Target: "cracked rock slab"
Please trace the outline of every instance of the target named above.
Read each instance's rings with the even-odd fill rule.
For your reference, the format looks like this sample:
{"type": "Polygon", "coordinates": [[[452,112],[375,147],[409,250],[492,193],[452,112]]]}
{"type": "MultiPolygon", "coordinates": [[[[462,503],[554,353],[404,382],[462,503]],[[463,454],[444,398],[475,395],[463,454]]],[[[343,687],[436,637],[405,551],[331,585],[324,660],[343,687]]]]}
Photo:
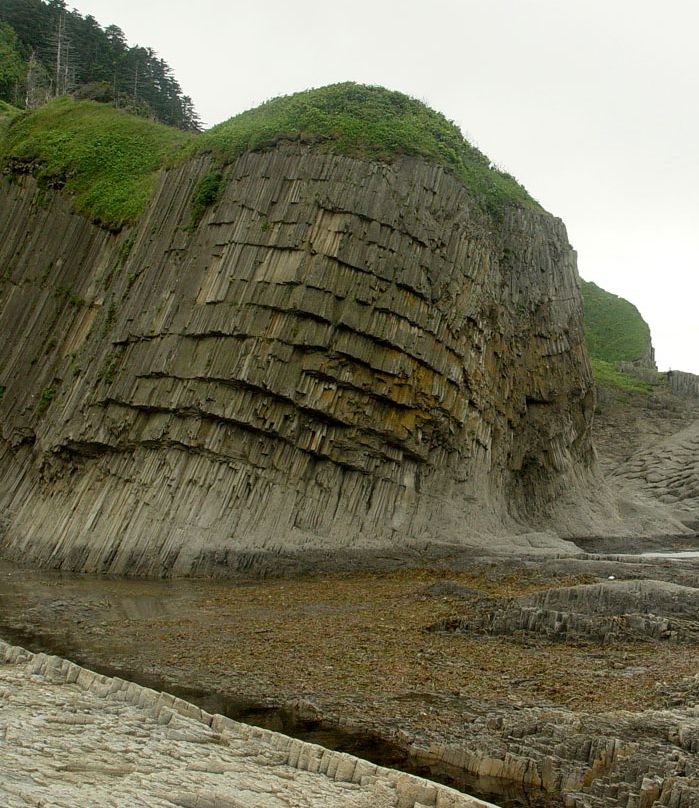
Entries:
{"type": "Polygon", "coordinates": [[[489,804],[417,777],[382,768],[361,759],[208,713],[171,695],[94,673],[56,656],[35,655],[0,641],[0,803],[6,808],[40,805],[52,808],[76,808],[99,805],[120,808],[313,808],[324,805],[339,808],[479,808],[489,804]]]}

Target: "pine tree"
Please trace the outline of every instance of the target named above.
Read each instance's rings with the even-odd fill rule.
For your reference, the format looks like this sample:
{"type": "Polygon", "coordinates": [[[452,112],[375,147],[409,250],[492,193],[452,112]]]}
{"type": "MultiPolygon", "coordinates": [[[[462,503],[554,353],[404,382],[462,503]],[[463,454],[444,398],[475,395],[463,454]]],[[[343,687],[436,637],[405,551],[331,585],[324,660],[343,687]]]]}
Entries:
{"type": "Polygon", "coordinates": [[[5,23],[0,23],[0,99],[16,106],[22,105],[26,86],[27,63],[22,55],[17,37],[13,29],[5,23]]]}
{"type": "Polygon", "coordinates": [[[152,49],[139,46],[129,46],[124,32],[115,24],[102,29],[94,18],[67,9],[65,0],[0,0],[0,23],[5,22],[15,32],[24,73],[27,77],[31,74],[31,88],[15,80],[15,91],[2,84],[2,68],[5,64],[0,36],[0,97],[11,100],[7,95],[13,92],[20,104],[25,90],[24,103],[34,105],[41,103],[48,78],[52,95],[72,93],[79,97],[110,102],[137,114],[154,117],[163,122],[183,129],[196,130],[201,128],[201,123],[190,98],[184,95],[169,66],[152,49]]]}

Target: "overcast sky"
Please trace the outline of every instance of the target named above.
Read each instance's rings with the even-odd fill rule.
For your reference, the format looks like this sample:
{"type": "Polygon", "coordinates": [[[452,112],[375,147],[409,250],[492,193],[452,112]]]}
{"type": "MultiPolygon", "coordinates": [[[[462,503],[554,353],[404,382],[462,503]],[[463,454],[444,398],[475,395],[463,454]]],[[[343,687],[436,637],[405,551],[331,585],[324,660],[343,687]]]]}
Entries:
{"type": "Polygon", "coordinates": [[[151,47],[168,62],[208,126],[278,95],[345,80],[384,85],[421,99],[458,123],[465,135],[501,167],[515,175],[545,208],[565,220],[582,277],[632,301],[650,324],[659,367],[699,372],[699,67],[699,5],[687,0],[436,0],[430,2],[366,0],[339,3],[317,0],[197,0],[78,0],[77,11],[95,16],[101,25],[118,24],[130,43],[151,47]]]}

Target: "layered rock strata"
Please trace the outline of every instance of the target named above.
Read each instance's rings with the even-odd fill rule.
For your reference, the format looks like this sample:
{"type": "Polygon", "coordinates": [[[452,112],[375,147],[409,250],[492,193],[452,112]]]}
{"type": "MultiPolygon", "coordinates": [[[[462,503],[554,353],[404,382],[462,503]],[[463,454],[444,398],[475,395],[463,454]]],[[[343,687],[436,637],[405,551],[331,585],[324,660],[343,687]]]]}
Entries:
{"type": "Polygon", "coordinates": [[[237,569],[278,570],[282,557],[315,552],[327,562],[346,552],[446,544],[487,548],[490,536],[550,528],[569,534],[626,530],[604,500],[590,439],[593,390],[583,339],[575,258],[561,222],[540,211],[506,208],[500,221],[485,214],[462,184],[442,168],[406,158],[390,166],[317,152],[301,144],[285,144],[263,153],[247,153],[226,171],[224,194],[196,228],[189,223],[192,194],[212,166],[205,158],[165,171],[153,202],[137,227],[116,237],[72,214],[61,195],[41,192],[28,177],[2,185],[0,327],[7,337],[0,348],[2,443],[0,506],[4,515],[3,553],[12,557],[69,569],[137,574],[228,574],[237,569]]]}
{"type": "Polygon", "coordinates": [[[438,742],[425,746],[414,745],[413,753],[435,772],[469,771],[475,773],[486,782],[494,779],[514,782],[521,785],[520,804],[527,804],[526,797],[530,793],[532,805],[564,806],[568,808],[662,808],[696,808],[699,804],[699,772],[697,768],[699,745],[699,707],[693,706],[638,714],[620,711],[596,715],[580,715],[564,709],[539,708],[512,710],[511,706],[495,707],[490,704],[487,714],[469,717],[460,743],[448,744],[438,742]]]}
{"type": "Polygon", "coordinates": [[[663,581],[647,580],[628,580],[544,590],[533,594],[491,603],[481,601],[468,617],[444,619],[431,626],[431,630],[513,635],[538,634],[554,639],[569,640],[582,639],[605,642],[618,642],[622,640],[693,642],[699,641],[699,589],[663,581]]]}

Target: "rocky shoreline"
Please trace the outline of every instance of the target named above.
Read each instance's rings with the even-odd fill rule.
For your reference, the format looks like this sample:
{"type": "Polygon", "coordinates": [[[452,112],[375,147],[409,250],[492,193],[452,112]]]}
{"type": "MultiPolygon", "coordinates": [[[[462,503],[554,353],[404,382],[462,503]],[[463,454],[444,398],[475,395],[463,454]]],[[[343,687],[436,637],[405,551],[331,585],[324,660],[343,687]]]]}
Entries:
{"type": "MultiPolygon", "coordinates": [[[[530,609],[545,603],[564,614],[560,592],[567,592],[568,614],[579,590],[602,591],[644,588],[649,593],[645,613],[671,622],[679,617],[662,613],[660,593],[669,593],[666,608],[680,591],[679,618],[691,621],[686,593],[699,586],[699,560],[581,553],[577,557],[463,562],[460,569],[414,569],[246,581],[136,581],[2,568],[0,635],[25,638],[127,678],[143,677],[164,688],[193,689],[192,700],[221,699],[246,706],[242,718],[285,731],[283,715],[331,743],[337,733],[391,745],[399,765],[471,791],[501,805],[648,808],[654,804],[686,808],[699,804],[699,770],[696,753],[699,736],[699,686],[696,639],[691,631],[679,643],[655,634],[555,632],[523,630],[522,623],[503,620],[500,634],[476,626],[458,631],[431,631],[439,621],[484,619],[505,606],[530,609]]],[[[619,610],[600,617],[623,626],[631,612],[622,596],[619,610]]]]}
{"type": "Polygon", "coordinates": [[[91,805],[163,808],[309,808],[332,805],[341,808],[487,808],[489,804],[410,775],[382,768],[363,760],[207,712],[172,695],[145,688],[134,683],[97,674],[59,657],[32,653],[0,641],[0,797],[5,808],[48,804],[68,808],[91,805]]]}

